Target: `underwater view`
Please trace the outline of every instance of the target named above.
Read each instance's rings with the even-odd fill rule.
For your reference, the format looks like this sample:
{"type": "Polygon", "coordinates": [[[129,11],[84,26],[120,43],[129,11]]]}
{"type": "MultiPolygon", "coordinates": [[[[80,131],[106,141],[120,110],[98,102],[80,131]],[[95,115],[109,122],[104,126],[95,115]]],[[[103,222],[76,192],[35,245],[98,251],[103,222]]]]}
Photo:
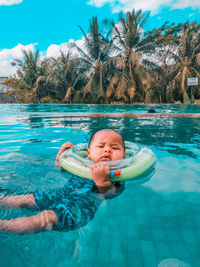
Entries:
{"type": "MultiPolygon", "coordinates": [[[[112,199],[104,199],[92,220],[82,227],[72,231],[49,231],[33,234],[17,234],[0,232],[0,267],[14,267],[18,266],[31,267],[35,266],[62,267],[101,267],[113,266],[120,267],[168,267],[199,267],[200,261],[200,118],[160,118],[156,117],[138,118],[71,117],[71,113],[147,113],[149,108],[155,109],[156,113],[200,113],[200,105],[62,105],[44,104],[40,105],[24,104],[0,104],[0,197],[27,194],[39,190],[62,188],[71,175],[67,172],[61,170],[55,166],[56,156],[62,144],[68,141],[75,145],[88,142],[93,132],[105,128],[111,128],[117,131],[123,136],[124,140],[152,150],[156,156],[156,162],[153,175],[143,179],[129,180],[125,181],[125,189],[120,195],[112,199]]],[[[26,216],[31,216],[36,213],[25,208],[21,209],[6,209],[0,207],[0,220],[6,220],[26,216]]]]}

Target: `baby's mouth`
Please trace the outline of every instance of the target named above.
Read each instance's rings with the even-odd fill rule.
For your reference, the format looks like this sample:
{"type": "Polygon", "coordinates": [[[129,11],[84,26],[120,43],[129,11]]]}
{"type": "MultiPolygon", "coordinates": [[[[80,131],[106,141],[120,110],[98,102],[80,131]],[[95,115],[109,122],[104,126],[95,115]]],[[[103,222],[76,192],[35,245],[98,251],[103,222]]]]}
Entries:
{"type": "Polygon", "coordinates": [[[110,161],[112,159],[108,156],[103,156],[101,159],[101,161],[110,161]]]}

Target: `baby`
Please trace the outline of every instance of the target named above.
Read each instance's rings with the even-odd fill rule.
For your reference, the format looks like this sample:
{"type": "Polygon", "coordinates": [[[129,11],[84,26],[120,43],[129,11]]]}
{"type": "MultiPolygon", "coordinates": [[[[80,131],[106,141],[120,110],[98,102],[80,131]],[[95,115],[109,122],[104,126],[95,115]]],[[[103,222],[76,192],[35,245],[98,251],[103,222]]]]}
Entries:
{"type": "MultiPolygon", "coordinates": [[[[26,207],[31,209],[34,211],[39,211],[36,215],[8,220],[0,220],[0,232],[27,233],[33,233],[48,230],[52,230],[67,231],[79,228],[87,224],[94,216],[103,199],[118,196],[124,189],[124,184],[117,182],[112,183],[109,179],[110,175],[110,168],[104,165],[104,161],[118,160],[123,159],[125,152],[125,146],[122,136],[117,132],[111,129],[104,129],[95,133],[91,136],[87,150],[88,158],[95,163],[90,167],[92,178],[92,180],[86,179],[73,175],[66,185],[62,188],[44,191],[37,191],[28,195],[8,196],[0,200],[0,206],[3,206],[7,208],[17,208],[26,207]]],[[[73,143],[67,142],[61,148],[57,155],[56,160],[58,162],[60,156],[65,150],[73,147],[73,143]]]]}

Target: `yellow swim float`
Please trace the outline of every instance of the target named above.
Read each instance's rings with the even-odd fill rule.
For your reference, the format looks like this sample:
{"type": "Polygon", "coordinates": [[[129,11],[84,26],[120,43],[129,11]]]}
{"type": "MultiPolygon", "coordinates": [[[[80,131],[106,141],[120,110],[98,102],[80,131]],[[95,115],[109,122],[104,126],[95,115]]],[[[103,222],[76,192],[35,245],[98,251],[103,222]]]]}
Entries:
{"type": "MultiPolygon", "coordinates": [[[[111,168],[110,175],[110,181],[122,181],[135,178],[136,179],[146,172],[152,168],[155,163],[156,159],[155,155],[152,150],[146,147],[141,148],[135,144],[129,142],[125,142],[125,158],[121,160],[109,161],[103,163],[111,168]]],[[[88,145],[86,144],[80,144],[75,147],[71,149],[67,150],[60,156],[59,161],[60,166],[65,170],[71,173],[83,178],[92,179],[90,170],[90,166],[95,163],[88,159],[86,149],[88,145]]]]}

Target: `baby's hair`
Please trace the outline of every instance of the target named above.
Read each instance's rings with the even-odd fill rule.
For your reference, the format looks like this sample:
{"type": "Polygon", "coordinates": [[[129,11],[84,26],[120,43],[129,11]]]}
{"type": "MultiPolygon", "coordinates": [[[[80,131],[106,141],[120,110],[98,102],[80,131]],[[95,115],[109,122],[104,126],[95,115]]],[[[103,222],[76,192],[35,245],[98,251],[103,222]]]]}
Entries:
{"type": "Polygon", "coordinates": [[[90,147],[90,145],[94,138],[95,134],[101,131],[112,131],[120,135],[120,137],[121,137],[124,149],[125,151],[125,143],[123,138],[121,134],[115,130],[113,129],[101,129],[103,130],[99,130],[93,133],[90,138],[89,142],[88,147],[90,147]]]}

